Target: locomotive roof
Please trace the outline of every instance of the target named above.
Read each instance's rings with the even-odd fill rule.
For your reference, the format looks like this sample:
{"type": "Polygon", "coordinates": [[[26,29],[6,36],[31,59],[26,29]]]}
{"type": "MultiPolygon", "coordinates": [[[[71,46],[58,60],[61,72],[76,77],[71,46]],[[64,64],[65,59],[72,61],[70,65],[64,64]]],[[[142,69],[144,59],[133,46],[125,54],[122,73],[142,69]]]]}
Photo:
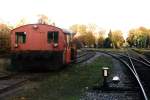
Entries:
{"type": "Polygon", "coordinates": [[[13,29],[12,31],[18,29],[18,28],[27,26],[34,25],[47,25],[48,26],[57,28],[61,30],[66,34],[71,34],[69,35],[74,34],[76,34],[71,31],[66,29],[64,29],[54,26],[46,24],[25,24],[27,25],[23,25],[13,29]]]}
{"type": "Polygon", "coordinates": [[[69,35],[75,34],[75,33],[71,31],[66,29],[62,29],[65,34],[71,34],[69,35]]]}

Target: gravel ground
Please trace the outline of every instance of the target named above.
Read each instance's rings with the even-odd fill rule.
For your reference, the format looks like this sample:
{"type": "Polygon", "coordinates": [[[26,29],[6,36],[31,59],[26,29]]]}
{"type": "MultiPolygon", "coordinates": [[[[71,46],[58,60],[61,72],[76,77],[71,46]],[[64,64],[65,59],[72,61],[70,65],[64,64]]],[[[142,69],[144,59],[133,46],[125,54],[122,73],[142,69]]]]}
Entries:
{"type": "MultiPolygon", "coordinates": [[[[139,94],[132,91],[113,91],[115,90],[111,91],[103,91],[99,89],[100,90],[87,90],[87,92],[82,96],[80,100],[140,100],[139,95],[139,94]]],[[[127,89],[125,88],[130,88],[134,87],[133,84],[127,75],[127,73],[125,71],[125,66],[120,63],[120,62],[113,58],[112,57],[113,64],[113,68],[111,70],[110,76],[108,77],[109,87],[114,88],[122,88],[127,89]],[[121,81],[117,84],[115,84],[112,82],[111,81],[114,76],[119,76],[120,80],[121,81]]],[[[95,57],[92,59],[94,59],[99,56],[108,56],[108,55],[101,53],[97,53],[95,57]]],[[[111,57],[110,55],[109,57],[111,57]]]]}

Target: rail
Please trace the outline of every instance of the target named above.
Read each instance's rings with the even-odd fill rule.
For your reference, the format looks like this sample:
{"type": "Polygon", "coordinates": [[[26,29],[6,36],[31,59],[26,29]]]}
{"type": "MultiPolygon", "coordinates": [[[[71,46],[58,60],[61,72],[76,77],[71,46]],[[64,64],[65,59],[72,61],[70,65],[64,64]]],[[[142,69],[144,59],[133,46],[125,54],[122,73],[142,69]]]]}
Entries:
{"type": "MultiPolygon", "coordinates": [[[[113,54],[115,54],[109,53],[105,51],[102,51],[103,53],[107,54],[120,61],[120,62],[122,62],[124,65],[126,65],[131,72],[134,76],[138,83],[142,93],[143,95],[144,100],[148,100],[148,98],[143,85],[142,84],[141,80],[140,79],[137,72],[136,72],[136,70],[132,61],[133,58],[128,55],[128,56],[124,56],[124,57],[128,57],[129,60],[130,60],[131,63],[131,65],[130,65],[127,63],[128,62],[122,59],[121,59],[113,54]],[[132,65],[132,66],[131,66],[132,65]]],[[[119,54],[121,57],[122,55],[119,54]]],[[[136,59],[134,58],[134,60],[136,59]]],[[[137,60],[136,60],[137,61],[137,60]]]]}

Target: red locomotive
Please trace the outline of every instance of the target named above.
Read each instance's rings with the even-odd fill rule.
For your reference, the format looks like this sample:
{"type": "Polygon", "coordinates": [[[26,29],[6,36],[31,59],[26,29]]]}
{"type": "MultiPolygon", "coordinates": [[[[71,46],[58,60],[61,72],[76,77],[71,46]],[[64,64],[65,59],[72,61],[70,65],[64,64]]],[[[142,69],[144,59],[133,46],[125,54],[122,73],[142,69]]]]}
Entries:
{"type": "Polygon", "coordinates": [[[73,33],[54,26],[43,24],[29,24],[13,29],[11,32],[11,48],[12,54],[11,59],[11,63],[13,67],[21,69],[22,67],[25,68],[32,68],[34,67],[39,68],[44,68],[53,69],[51,70],[59,69],[61,65],[69,64],[71,61],[72,60],[76,58],[76,51],[75,46],[72,42],[73,33]]]}

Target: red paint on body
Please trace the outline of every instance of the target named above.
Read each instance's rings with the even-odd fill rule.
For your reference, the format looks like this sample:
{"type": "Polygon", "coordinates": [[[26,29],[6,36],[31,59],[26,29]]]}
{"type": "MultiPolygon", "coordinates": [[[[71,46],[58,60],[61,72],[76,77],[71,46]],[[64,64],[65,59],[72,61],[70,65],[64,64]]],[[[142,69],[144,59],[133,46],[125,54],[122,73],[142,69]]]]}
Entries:
{"type": "Polygon", "coordinates": [[[70,48],[67,48],[66,51],[66,64],[69,64],[71,61],[71,53],[70,48]]]}
{"type": "MultiPolygon", "coordinates": [[[[40,59],[42,56],[45,60],[46,59],[44,53],[43,56],[39,53],[41,52],[45,53],[49,56],[47,57],[51,57],[51,55],[53,55],[52,59],[55,60],[57,60],[56,63],[59,64],[58,61],[59,59],[60,64],[69,64],[71,61],[71,54],[75,54],[75,53],[71,52],[71,47],[70,43],[67,42],[67,36],[70,36],[71,38],[71,33],[70,33],[59,28],[54,26],[43,24],[30,24],[26,25],[16,28],[15,29],[11,31],[11,50],[13,55],[12,58],[12,63],[15,65],[17,65],[16,61],[21,60],[21,59],[24,54],[28,56],[33,53],[33,54],[37,51],[39,52],[36,56],[40,56],[40,59]],[[48,42],[48,34],[49,30],[51,32],[58,32],[58,45],[55,45],[54,41],[48,42]],[[26,38],[26,42],[24,43],[16,43],[17,38],[16,37],[16,32],[25,32],[26,38]]],[[[76,49],[74,49],[75,51],[76,52],[76,49]]],[[[51,60],[47,61],[50,62],[51,60]]],[[[35,55],[32,56],[34,56],[33,59],[35,56],[35,55]]],[[[26,57],[27,56],[23,57],[26,58],[26,57]]],[[[77,55],[73,55],[75,56],[77,55]]]]}
{"type": "Polygon", "coordinates": [[[58,28],[54,26],[42,24],[35,24],[37,27],[38,28],[34,28],[34,24],[29,24],[30,25],[25,25],[17,28],[13,30],[12,29],[11,36],[11,48],[12,52],[21,51],[63,51],[65,47],[66,43],[65,42],[66,38],[65,40],[65,35],[62,30],[63,29],[58,28]],[[48,44],[47,36],[47,32],[49,31],[57,31],[59,32],[58,43],[58,47],[54,47],[53,44],[53,42],[49,43],[48,44]],[[24,44],[18,43],[18,47],[17,48],[15,47],[16,41],[15,43],[16,39],[15,34],[17,32],[26,32],[26,43],[24,44]]]}

